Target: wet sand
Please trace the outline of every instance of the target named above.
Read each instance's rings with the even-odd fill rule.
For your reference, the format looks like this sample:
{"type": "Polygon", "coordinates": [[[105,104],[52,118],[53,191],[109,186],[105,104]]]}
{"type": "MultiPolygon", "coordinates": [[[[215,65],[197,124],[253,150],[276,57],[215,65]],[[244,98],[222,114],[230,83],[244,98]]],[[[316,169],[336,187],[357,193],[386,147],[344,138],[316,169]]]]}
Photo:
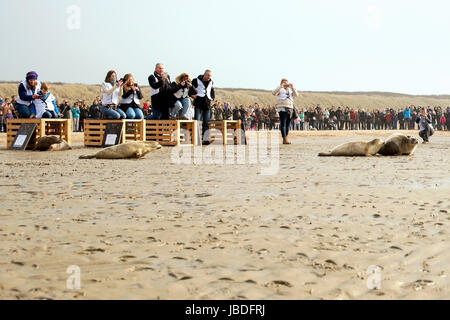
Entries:
{"type": "Polygon", "coordinates": [[[387,136],[387,132],[307,132],[293,134],[292,146],[280,146],[280,171],[276,176],[261,176],[258,165],[177,165],[170,162],[171,148],[163,148],[139,160],[79,160],[77,156],[97,150],[82,148],[82,135],[74,134],[74,150],[62,152],[5,151],[5,134],[0,135],[0,299],[450,299],[450,254],[449,247],[450,205],[450,133],[437,133],[427,145],[420,144],[413,157],[320,158],[316,155],[346,141],[387,136]],[[81,290],[70,290],[66,288],[67,267],[75,264],[81,269],[81,290]],[[382,287],[376,291],[367,288],[369,266],[379,266],[382,287]]]}

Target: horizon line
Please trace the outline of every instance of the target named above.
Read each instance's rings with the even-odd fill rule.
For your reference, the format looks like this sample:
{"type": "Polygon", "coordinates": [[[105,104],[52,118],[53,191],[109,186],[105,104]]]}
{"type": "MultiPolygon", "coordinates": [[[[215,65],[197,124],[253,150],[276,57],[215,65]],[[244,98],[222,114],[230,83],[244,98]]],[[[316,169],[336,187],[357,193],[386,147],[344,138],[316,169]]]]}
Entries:
{"type": "MultiPolygon", "coordinates": [[[[311,93],[334,94],[369,94],[373,95],[380,94],[401,96],[420,97],[433,97],[450,98],[450,93],[430,94],[416,94],[406,93],[387,91],[381,91],[377,90],[371,91],[328,91],[300,90],[296,90],[300,93],[311,93]]],[[[243,91],[251,91],[270,92],[273,91],[269,89],[247,88],[223,87],[217,87],[215,88],[220,90],[243,91]]],[[[46,81],[51,84],[66,85],[77,85],[96,86],[100,86],[100,84],[81,83],[73,82],[75,83],[55,81],[57,82],[46,81]]],[[[0,84],[15,84],[19,83],[24,80],[7,80],[9,81],[0,80],[0,84]]],[[[143,85],[142,88],[149,87],[149,85],[143,85]]]]}

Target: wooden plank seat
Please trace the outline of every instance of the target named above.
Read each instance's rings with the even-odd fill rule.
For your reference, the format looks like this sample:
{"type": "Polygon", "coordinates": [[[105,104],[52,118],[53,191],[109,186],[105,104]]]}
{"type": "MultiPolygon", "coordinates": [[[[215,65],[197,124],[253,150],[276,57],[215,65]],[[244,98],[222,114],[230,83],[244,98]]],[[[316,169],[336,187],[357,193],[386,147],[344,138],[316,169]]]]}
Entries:
{"type": "Polygon", "coordinates": [[[25,119],[20,118],[18,119],[7,119],[7,149],[11,146],[13,142],[18,130],[22,124],[35,123],[36,127],[35,131],[33,134],[27,147],[27,149],[33,149],[35,146],[39,138],[48,135],[53,135],[58,136],[66,141],[70,146],[72,143],[71,135],[72,133],[72,120],[70,119],[25,119]]]}
{"type": "Polygon", "coordinates": [[[103,120],[85,119],[84,124],[84,145],[87,147],[101,147],[102,145],[105,128],[107,123],[123,123],[122,133],[120,143],[124,143],[128,141],[145,141],[145,120],[132,120],[128,119],[116,120],[103,120]]]}
{"type": "Polygon", "coordinates": [[[193,120],[146,120],[146,141],[155,141],[164,146],[194,146],[197,142],[197,121],[193,120]]]}
{"type": "Polygon", "coordinates": [[[231,144],[238,145],[242,144],[241,133],[241,120],[212,120],[209,122],[210,138],[211,143],[221,143],[224,145],[231,144]]]}

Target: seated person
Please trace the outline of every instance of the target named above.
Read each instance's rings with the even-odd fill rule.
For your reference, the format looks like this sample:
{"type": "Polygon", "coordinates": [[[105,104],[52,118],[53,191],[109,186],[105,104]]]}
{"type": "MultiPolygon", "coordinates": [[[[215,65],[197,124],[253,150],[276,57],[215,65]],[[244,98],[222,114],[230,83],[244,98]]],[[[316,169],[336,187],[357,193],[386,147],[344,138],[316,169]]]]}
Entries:
{"type": "Polygon", "coordinates": [[[132,74],[126,74],[123,79],[123,91],[122,100],[119,108],[126,114],[126,119],[143,119],[144,117],[143,112],[140,106],[140,101],[143,97],[142,93],[137,83],[135,83],[132,74]]]}
{"type": "Polygon", "coordinates": [[[170,115],[171,119],[179,118],[183,120],[188,120],[193,117],[190,117],[191,102],[189,97],[197,95],[197,90],[192,86],[191,81],[188,74],[182,73],[176,78],[176,82],[171,83],[173,93],[171,105],[173,105],[170,111],[170,115]]]}
{"type": "Polygon", "coordinates": [[[30,118],[59,118],[63,115],[60,114],[56,104],[56,99],[49,91],[50,86],[46,83],[42,83],[40,91],[37,93],[39,97],[33,100],[31,111],[31,115],[30,118]]]}

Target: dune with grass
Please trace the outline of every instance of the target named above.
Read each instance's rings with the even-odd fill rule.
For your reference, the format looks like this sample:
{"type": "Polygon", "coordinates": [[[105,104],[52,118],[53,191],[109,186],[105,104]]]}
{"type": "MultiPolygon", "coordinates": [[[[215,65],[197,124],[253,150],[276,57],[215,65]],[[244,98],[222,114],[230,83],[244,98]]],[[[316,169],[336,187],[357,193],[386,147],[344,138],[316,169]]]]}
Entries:
{"type": "MultiPolygon", "coordinates": [[[[403,107],[407,105],[424,106],[438,106],[445,107],[450,106],[450,95],[409,95],[396,93],[382,92],[319,92],[301,91],[295,102],[298,107],[310,107],[319,104],[325,107],[336,106],[348,106],[353,108],[378,109],[389,107],[403,107]]],[[[270,91],[254,89],[230,89],[220,88],[216,90],[216,97],[219,102],[228,102],[232,105],[249,105],[255,103],[262,105],[273,105],[275,100],[270,91]]],[[[72,102],[80,99],[88,101],[90,104],[100,93],[100,85],[76,84],[54,83],[50,83],[52,93],[56,96],[59,101],[66,99],[72,102]]],[[[0,84],[0,97],[16,95],[18,82],[4,82],[0,84]]],[[[144,96],[144,101],[150,100],[149,87],[142,87],[144,96]]]]}

